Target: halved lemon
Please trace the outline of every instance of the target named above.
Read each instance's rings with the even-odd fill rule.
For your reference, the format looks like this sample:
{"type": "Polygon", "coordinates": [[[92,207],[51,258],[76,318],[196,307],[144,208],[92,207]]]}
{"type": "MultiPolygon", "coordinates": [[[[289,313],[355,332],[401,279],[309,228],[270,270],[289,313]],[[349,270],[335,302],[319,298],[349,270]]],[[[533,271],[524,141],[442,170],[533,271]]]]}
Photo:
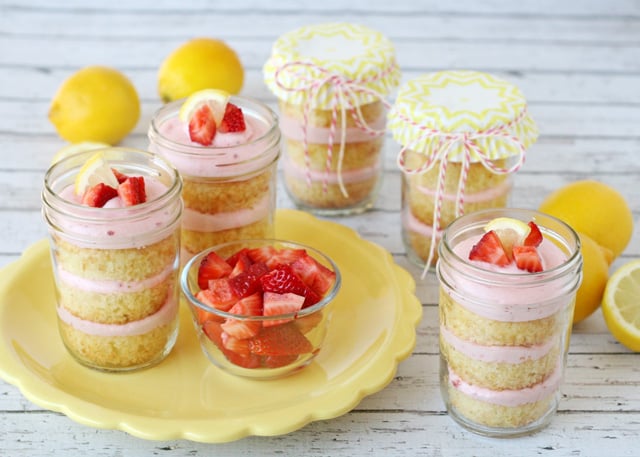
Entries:
{"type": "Polygon", "coordinates": [[[55,153],[51,161],[51,165],[70,156],[81,152],[85,152],[91,150],[106,148],[110,147],[110,145],[106,143],[100,142],[91,142],[88,141],[84,142],[70,144],[62,148],[55,153]]]}
{"type": "Polygon", "coordinates": [[[88,159],[81,168],[76,177],[74,184],[74,190],[77,195],[83,195],[86,190],[87,189],[96,185],[101,182],[115,188],[118,188],[119,183],[108,162],[104,160],[103,156],[101,152],[97,152],[88,159]]]}
{"type": "Polygon", "coordinates": [[[603,298],[602,309],[605,321],[613,336],[622,344],[633,351],[640,352],[640,259],[630,262],[617,269],[607,282],[603,298]]]}
{"type": "Polygon", "coordinates": [[[528,235],[531,229],[527,224],[517,219],[505,217],[500,217],[492,220],[487,223],[484,228],[485,232],[493,230],[498,236],[509,257],[514,245],[522,245],[525,239],[528,235]]]}
{"type": "Polygon", "coordinates": [[[217,89],[205,89],[194,93],[188,97],[182,105],[179,114],[179,118],[184,122],[189,122],[192,116],[203,104],[207,104],[211,108],[216,125],[220,124],[224,116],[226,107],[230,97],[229,93],[225,91],[217,89]]]}

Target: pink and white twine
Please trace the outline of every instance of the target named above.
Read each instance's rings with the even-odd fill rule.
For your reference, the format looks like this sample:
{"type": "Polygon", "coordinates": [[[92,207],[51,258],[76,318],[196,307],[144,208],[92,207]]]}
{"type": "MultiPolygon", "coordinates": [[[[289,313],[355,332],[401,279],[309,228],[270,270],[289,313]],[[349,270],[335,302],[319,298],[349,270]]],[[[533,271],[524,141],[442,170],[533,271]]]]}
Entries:
{"type": "Polygon", "coordinates": [[[288,92],[302,92],[306,93],[305,101],[303,107],[303,145],[307,184],[311,186],[311,174],[310,159],[307,135],[310,111],[321,90],[325,86],[330,86],[332,90],[330,109],[332,113],[327,144],[327,154],[323,187],[323,192],[327,193],[327,188],[333,155],[333,151],[337,125],[338,110],[341,110],[341,132],[337,174],[339,187],[344,196],[349,197],[342,179],[342,166],[346,141],[346,111],[350,111],[357,127],[373,137],[384,135],[385,129],[375,129],[368,125],[361,112],[357,97],[358,93],[370,95],[375,99],[379,99],[387,109],[391,107],[381,94],[366,85],[382,79],[394,70],[396,66],[391,66],[387,69],[368,78],[358,79],[348,78],[341,74],[333,72],[323,67],[313,63],[302,61],[291,61],[281,66],[276,70],[274,78],[278,88],[288,92]],[[281,74],[285,71],[292,71],[296,66],[301,69],[296,74],[297,80],[303,83],[292,87],[288,86],[281,78],[281,74]],[[306,76],[309,72],[304,69],[310,69],[321,77],[312,79],[306,76]]]}
{"type": "Polygon", "coordinates": [[[447,165],[449,161],[449,152],[454,145],[459,144],[463,146],[462,166],[457,188],[455,203],[455,216],[458,217],[464,214],[464,198],[472,152],[487,170],[496,174],[508,174],[516,171],[524,164],[526,151],[524,146],[520,140],[509,132],[512,126],[520,122],[526,114],[526,108],[511,122],[497,127],[475,132],[454,133],[426,127],[399,113],[398,118],[423,132],[409,144],[403,146],[398,155],[397,162],[400,169],[408,175],[425,173],[432,169],[439,160],[440,163],[435,198],[433,217],[433,223],[429,253],[422,275],[423,279],[434,258],[437,236],[441,229],[441,214],[445,191],[445,181],[447,165]],[[495,161],[475,142],[479,139],[493,138],[509,143],[517,147],[517,160],[515,164],[508,168],[499,167],[493,163],[495,161]],[[432,138],[438,139],[438,143],[433,154],[428,155],[424,163],[417,168],[409,168],[406,164],[406,153],[415,145],[432,138]]]}

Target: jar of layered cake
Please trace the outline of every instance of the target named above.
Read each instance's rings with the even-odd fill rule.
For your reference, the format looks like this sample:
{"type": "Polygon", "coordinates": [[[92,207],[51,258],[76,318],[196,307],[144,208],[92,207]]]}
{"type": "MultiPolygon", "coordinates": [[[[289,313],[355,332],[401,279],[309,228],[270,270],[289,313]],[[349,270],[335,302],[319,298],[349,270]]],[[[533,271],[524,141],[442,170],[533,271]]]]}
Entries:
{"type": "Polygon", "coordinates": [[[344,23],[329,23],[302,27],[282,35],[273,45],[272,52],[263,69],[266,84],[278,99],[281,129],[286,145],[283,165],[285,186],[289,196],[299,208],[319,214],[330,215],[352,214],[365,211],[374,204],[381,182],[383,163],[383,144],[388,104],[384,98],[399,84],[400,74],[392,43],[379,32],[359,25],[344,23]]]}
{"type": "Polygon", "coordinates": [[[443,233],[436,270],[440,286],[439,302],[440,328],[440,388],[449,415],[462,426],[474,432],[489,436],[513,436],[534,432],[549,423],[558,406],[561,385],[565,372],[576,292],[581,282],[582,261],[578,236],[568,225],[550,216],[534,211],[510,209],[491,209],[468,214],[451,223],[443,233]]]}
{"type": "Polygon", "coordinates": [[[43,213],[49,229],[51,253],[56,289],[58,325],[62,341],[72,356],[79,362],[92,368],[108,371],[129,371],[157,364],[167,356],[174,345],[178,333],[180,221],[182,212],[181,181],[176,170],[164,160],[148,152],[119,148],[108,148],[70,156],[54,164],[45,174],[43,195],[43,213]]]}
{"type": "Polygon", "coordinates": [[[402,238],[409,257],[415,263],[428,269],[437,261],[437,244],[445,227],[456,218],[467,212],[507,205],[512,185],[512,176],[524,163],[526,150],[537,140],[537,127],[528,112],[525,98],[519,89],[512,84],[488,74],[474,71],[445,71],[422,75],[409,81],[400,88],[394,105],[389,112],[389,129],[401,147],[397,156],[397,163],[403,174],[402,191],[402,238]]]}
{"type": "Polygon", "coordinates": [[[277,161],[280,154],[280,133],[276,114],[263,103],[246,97],[234,96],[219,90],[207,89],[193,94],[188,99],[172,102],[159,109],[152,119],[148,133],[150,144],[149,149],[165,158],[179,170],[183,181],[184,214],[182,224],[182,264],[206,248],[227,242],[242,239],[272,238],[274,234],[274,221],[276,198],[277,161]]]}

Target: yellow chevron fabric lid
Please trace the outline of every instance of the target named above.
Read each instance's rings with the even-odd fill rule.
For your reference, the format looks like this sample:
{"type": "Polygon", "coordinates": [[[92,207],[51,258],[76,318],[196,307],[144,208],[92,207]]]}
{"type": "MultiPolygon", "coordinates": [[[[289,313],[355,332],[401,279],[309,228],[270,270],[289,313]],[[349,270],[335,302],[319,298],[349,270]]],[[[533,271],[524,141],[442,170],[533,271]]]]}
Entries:
{"type": "Polygon", "coordinates": [[[329,23],[302,27],[285,34],[276,40],[272,48],[272,54],[263,67],[264,80],[271,91],[281,100],[298,105],[309,103],[312,109],[332,109],[335,95],[340,92],[349,96],[349,103],[360,105],[372,102],[387,95],[399,84],[400,71],[396,61],[394,48],[391,42],[381,33],[360,25],[345,23],[329,23]]]}
{"type": "MultiPolygon", "coordinates": [[[[396,141],[406,148],[425,155],[435,154],[442,147],[442,142],[467,135],[488,159],[494,160],[520,154],[521,146],[526,149],[537,140],[538,132],[536,124],[528,113],[526,101],[522,93],[515,85],[486,73],[471,71],[444,71],[422,75],[404,84],[399,90],[396,102],[388,114],[388,127],[396,141]]],[[[461,161],[465,151],[462,141],[453,141],[446,157],[451,161],[461,161]]],[[[471,160],[475,162],[480,160],[476,152],[471,150],[471,160]]]]}

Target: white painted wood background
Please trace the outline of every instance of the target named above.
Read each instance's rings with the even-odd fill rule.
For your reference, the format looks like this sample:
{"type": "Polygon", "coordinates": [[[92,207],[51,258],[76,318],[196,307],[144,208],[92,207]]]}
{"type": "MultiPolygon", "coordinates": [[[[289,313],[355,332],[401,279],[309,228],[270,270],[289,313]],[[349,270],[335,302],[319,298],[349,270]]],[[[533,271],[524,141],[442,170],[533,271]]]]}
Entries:
{"type": "MultiPolygon", "coordinates": [[[[43,174],[53,153],[63,145],[46,117],[50,100],[61,81],[82,66],[93,64],[111,65],[128,74],[142,97],[142,117],[135,131],[122,144],[146,148],[146,126],[160,102],[156,92],[156,70],[164,57],[184,41],[196,36],[222,37],[239,52],[248,73],[243,93],[274,103],[261,80],[261,67],[276,36],[300,25],[336,20],[362,23],[386,33],[395,44],[405,80],[423,72],[447,69],[475,69],[494,73],[519,85],[529,100],[530,109],[542,133],[517,178],[511,205],[535,208],[551,190],[577,179],[594,178],[615,187],[625,196],[633,209],[636,227],[632,241],[612,270],[640,254],[640,0],[541,0],[431,1],[411,0],[234,1],[181,0],[72,1],[68,0],[0,0],[0,266],[10,265],[28,245],[45,236],[39,198],[43,174]]],[[[16,388],[0,380],[0,456],[200,456],[209,455],[242,456],[476,456],[529,455],[558,456],[639,456],[640,414],[640,357],[616,343],[606,328],[600,312],[575,327],[560,410],[550,426],[534,436],[508,440],[483,439],[460,429],[445,413],[437,385],[437,289],[433,276],[420,282],[418,269],[407,262],[399,231],[400,175],[393,162],[397,147],[388,140],[384,188],[374,209],[363,215],[338,220],[386,248],[418,281],[417,293],[425,310],[413,355],[399,366],[396,379],[384,390],[365,399],[351,412],[333,420],[313,423],[288,435],[268,438],[252,437],[226,444],[202,444],[185,441],[155,442],[137,439],[119,431],[93,429],[29,403],[16,388]]],[[[279,207],[292,205],[280,187],[279,207]]]]}

